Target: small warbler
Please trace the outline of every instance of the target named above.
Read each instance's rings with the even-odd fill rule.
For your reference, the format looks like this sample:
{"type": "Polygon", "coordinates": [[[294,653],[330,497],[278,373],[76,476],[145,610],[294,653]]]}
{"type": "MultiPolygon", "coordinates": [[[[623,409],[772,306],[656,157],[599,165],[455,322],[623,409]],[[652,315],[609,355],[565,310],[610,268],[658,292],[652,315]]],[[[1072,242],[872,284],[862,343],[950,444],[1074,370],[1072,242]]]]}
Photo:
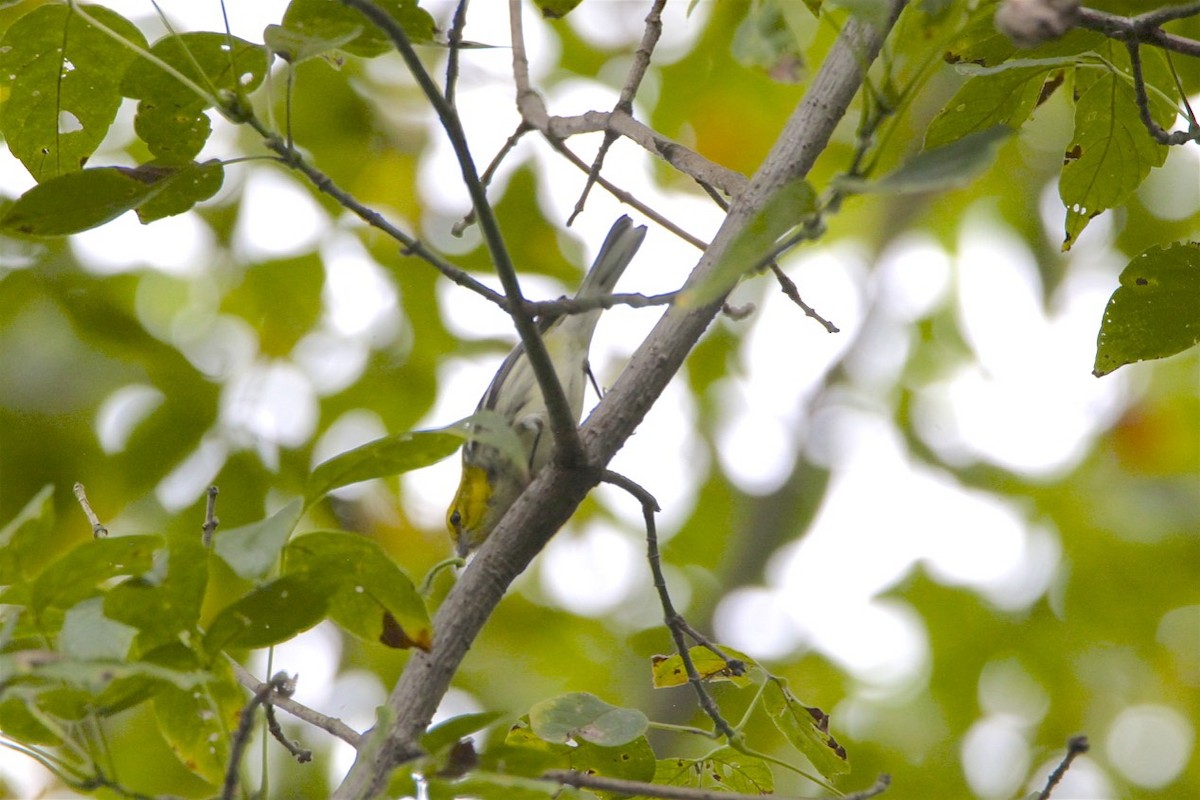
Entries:
{"type": "MultiPolygon", "coordinates": [[[[545,400],[520,342],[508,354],[478,404],[477,409],[497,411],[510,424],[518,438],[527,469],[522,469],[494,447],[470,440],[463,446],[461,483],[447,512],[447,524],[461,558],[480,545],[488,536],[531,479],[552,459],[554,445],[545,400]]],[[[582,413],[588,353],[601,308],[581,313],[539,318],[539,331],[576,422],[582,413]]],[[[609,294],[639,248],[647,231],[644,226],[634,227],[629,217],[623,216],[614,223],[575,297],[579,299],[609,294]]]]}

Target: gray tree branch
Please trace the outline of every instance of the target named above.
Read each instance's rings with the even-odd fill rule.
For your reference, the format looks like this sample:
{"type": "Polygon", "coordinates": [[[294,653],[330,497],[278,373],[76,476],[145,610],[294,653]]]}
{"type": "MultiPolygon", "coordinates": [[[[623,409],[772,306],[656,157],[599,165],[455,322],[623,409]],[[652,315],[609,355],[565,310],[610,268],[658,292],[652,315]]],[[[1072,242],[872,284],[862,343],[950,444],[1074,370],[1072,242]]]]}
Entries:
{"type": "MultiPolygon", "coordinates": [[[[333,796],[337,800],[359,800],[376,796],[386,785],[388,776],[397,765],[420,754],[419,740],[471,644],[509,586],[566,520],[601,476],[603,468],[641,422],[721,306],[722,298],[700,308],[670,307],[580,432],[588,463],[579,467],[555,463],[542,470],[479,550],[434,617],[434,645],[428,653],[415,652],[390,695],[381,718],[391,720],[387,727],[364,738],[357,760],[333,796]]],[[[731,205],[728,216],[688,280],[694,286],[714,270],[728,246],[780,187],[808,173],[866,78],[863,70],[876,58],[891,23],[881,29],[854,19],[849,21],[758,172],[731,205]]],[[[891,0],[893,22],[906,0],[891,0]]]]}

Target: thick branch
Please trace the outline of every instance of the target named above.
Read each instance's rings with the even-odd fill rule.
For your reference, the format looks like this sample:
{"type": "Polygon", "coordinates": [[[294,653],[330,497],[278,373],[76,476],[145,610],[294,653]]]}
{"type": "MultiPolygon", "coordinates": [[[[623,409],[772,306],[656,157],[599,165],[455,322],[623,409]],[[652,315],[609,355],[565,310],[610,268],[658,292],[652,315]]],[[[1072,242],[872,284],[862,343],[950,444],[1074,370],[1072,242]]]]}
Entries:
{"type": "MultiPolygon", "coordinates": [[[[342,799],[375,797],[396,765],[419,754],[419,739],[470,645],[508,587],[599,480],[602,468],[636,429],[721,306],[721,298],[703,308],[686,309],[671,306],[581,431],[590,467],[572,467],[556,462],[542,470],[479,550],[436,614],[434,644],[428,653],[414,653],[389,698],[383,718],[395,720],[386,730],[366,738],[358,759],[333,797],[342,799]]],[[[853,19],[848,23],[758,173],[732,204],[728,217],[688,281],[693,285],[711,273],[732,241],[780,187],[808,173],[864,81],[863,66],[873,62],[887,32],[853,19]]],[[[892,0],[893,20],[905,0],[892,0]]]]}

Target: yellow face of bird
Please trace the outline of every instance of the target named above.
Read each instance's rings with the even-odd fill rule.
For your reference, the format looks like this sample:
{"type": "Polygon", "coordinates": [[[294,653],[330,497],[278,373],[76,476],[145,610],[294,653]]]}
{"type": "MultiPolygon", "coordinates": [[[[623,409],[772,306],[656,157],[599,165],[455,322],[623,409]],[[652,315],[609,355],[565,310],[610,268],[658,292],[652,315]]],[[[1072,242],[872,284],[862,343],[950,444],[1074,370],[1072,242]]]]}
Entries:
{"type": "Polygon", "coordinates": [[[447,526],[456,544],[456,551],[460,557],[465,557],[467,553],[482,543],[489,531],[487,526],[488,506],[493,490],[485,468],[476,465],[464,464],[460,484],[447,514],[447,526]]]}

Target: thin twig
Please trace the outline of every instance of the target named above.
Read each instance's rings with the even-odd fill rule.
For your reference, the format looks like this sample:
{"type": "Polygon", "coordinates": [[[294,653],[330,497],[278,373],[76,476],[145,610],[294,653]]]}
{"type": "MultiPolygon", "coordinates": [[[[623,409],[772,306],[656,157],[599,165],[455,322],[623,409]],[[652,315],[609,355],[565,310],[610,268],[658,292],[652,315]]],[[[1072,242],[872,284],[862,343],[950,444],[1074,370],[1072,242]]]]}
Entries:
{"type": "Polygon", "coordinates": [[[1067,743],[1067,751],[1062,760],[1050,774],[1043,789],[1037,796],[1037,800],[1049,800],[1053,790],[1063,778],[1076,757],[1089,751],[1090,745],[1086,736],[1079,735],[1070,738],[1067,743]]]}
{"type": "MultiPolygon", "coordinates": [[[[662,25],[661,14],[666,0],[655,0],[645,19],[645,28],[641,42],[634,55],[626,81],[622,89],[615,109],[632,115],[633,101],[651,61],[653,51],[662,33],[662,25]]],[[[569,227],[583,210],[586,200],[602,169],[603,163],[609,149],[619,136],[616,132],[607,129],[592,165],[588,172],[587,180],[573,211],[565,223],[569,227]]]]}
{"type": "Polygon", "coordinates": [[[216,485],[211,485],[206,492],[206,506],[205,517],[202,527],[202,541],[203,545],[207,550],[211,545],[213,536],[219,524],[219,520],[215,514],[215,508],[216,500],[219,490],[216,485]]]}
{"type": "Polygon", "coordinates": [[[782,270],[777,262],[772,261],[770,268],[775,276],[784,294],[803,310],[805,314],[818,322],[830,333],[837,333],[841,330],[832,322],[825,318],[801,298],[796,285],[782,270]]]}
{"type": "Polygon", "coordinates": [[[91,525],[94,539],[104,538],[108,536],[108,531],[106,527],[102,525],[97,515],[91,507],[89,502],[86,496],[85,489],[82,483],[76,482],[73,488],[75,496],[88,520],[91,525]]]}
{"type": "Polygon", "coordinates": [[[567,464],[577,465],[583,462],[583,451],[578,434],[577,422],[533,318],[525,313],[523,306],[525,302],[515,268],[505,247],[499,226],[475,167],[461,122],[453,107],[448,105],[426,70],[402,27],[372,0],[340,0],[343,4],[360,12],[389,38],[433,108],[454,150],[465,186],[471,198],[488,249],[509,303],[508,311],[516,328],[545,404],[555,444],[555,459],[567,464]]]}
{"type": "Polygon", "coordinates": [[[261,686],[240,713],[238,726],[232,739],[230,755],[222,791],[222,800],[232,800],[237,787],[241,760],[250,736],[255,711],[258,706],[266,702],[268,697],[274,693],[289,695],[294,691],[295,681],[283,672],[278,672],[268,683],[261,686]]]}
{"type": "Polygon", "coordinates": [[[1099,32],[1111,38],[1122,40],[1133,38],[1140,42],[1194,57],[1200,57],[1200,41],[1163,31],[1158,26],[1169,20],[1157,15],[1168,11],[1186,16],[1191,16],[1200,12],[1196,3],[1170,7],[1134,17],[1128,17],[1081,6],[1076,13],[1076,24],[1080,27],[1099,32]]]}
{"type": "MultiPolygon", "coordinates": [[[[601,480],[626,491],[641,504],[646,528],[647,558],[653,577],[653,582],[663,610],[664,618],[684,667],[690,683],[697,694],[699,705],[712,720],[718,732],[732,743],[741,737],[723,717],[709,693],[690,656],[684,636],[685,630],[692,630],[673,605],[662,569],[661,560],[657,539],[655,515],[660,509],[656,499],[644,488],[624,475],[605,469],[601,480]]],[[[734,668],[728,659],[713,647],[714,652],[720,657],[725,658],[732,672],[734,668]]]]}
{"type": "Polygon", "coordinates": [[[676,298],[679,292],[668,292],[654,295],[645,295],[638,293],[618,293],[577,298],[563,296],[555,300],[543,301],[527,301],[525,307],[535,316],[557,316],[584,313],[598,308],[607,309],[620,305],[635,308],[640,308],[670,305],[676,298]]]}
{"type": "MultiPolygon", "coordinates": [[[[761,800],[762,794],[746,794],[721,790],[710,790],[687,787],[627,780],[571,770],[551,770],[543,774],[543,779],[578,788],[594,789],[619,795],[633,795],[660,798],[664,800],[761,800]]],[[[839,796],[836,800],[868,800],[883,793],[890,784],[890,776],[884,775],[878,778],[874,786],[862,792],[839,796]]],[[[788,800],[785,796],[776,795],[776,800],[788,800]]]]}
{"type": "MultiPolygon", "coordinates": [[[[488,165],[480,179],[485,187],[489,186],[494,175],[503,160],[525,134],[532,129],[522,121],[501,147],[488,165]]],[[[476,218],[476,211],[472,208],[465,216],[451,227],[451,234],[457,237],[461,236],[468,226],[474,223],[476,218]]]]}
{"type": "MultiPolygon", "coordinates": [[[[266,702],[281,709],[300,720],[323,730],[357,748],[363,736],[338,719],[325,715],[279,693],[273,692],[266,697],[266,702]]],[[[239,682],[257,696],[264,688],[271,689],[271,684],[260,681],[240,664],[230,658],[230,663],[239,682]]]]}
{"type": "MultiPolygon", "coordinates": [[[[708,246],[707,242],[689,233],[658,212],[639,200],[632,194],[622,189],[600,175],[596,175],[596,183],[610,193],[620,202],[638,210],[645,217],[698,249],[703,250],[708,246]]],[[[547,142],[559,153],[582,171],[588,172],[589,167],[585,161],[568,148],[565,142],[545,136],[547,142]]]]}
{"type": "Polygon", "coordinates": [[[1157,142],[1164,145],[1181,145],[1193,141],[1200,140],[1200,128],[1193,124],[1188,131],[1169,132],[1160,126],[1153,117],[1144,77],[1139,43],[1134,37],[1125,41],[1130,60],[1136,103],[1142,123],[1157,142]]]}
{"type": "Polygon", "coordinates": [[[406,233],[387,220],[378,212],[366,206],[340,187],[328,176],[310,163],[296,150],[291,148],[284,139],[271,131],[254,116],[247,114],[243,121],[260,135],[266,147],[277,154],[282,164],[303,174],[318,191],[328,195],[340,205],[355,214],[368,225],[381,231],[402,245],[404,254],[418,257],[430,264],[455,283],[476,293],[507,311],[509,306],[504,296],[476,280],[465,271],[451,264],[439,255],[425,246],[420,240],[406,233]]]}
{"type": "Polygon", "coordinates": [[[447,37],[448,51],[444,94],[447,103],[451,106],[455,106],[455,96],[457,81],[459,73],[459,59],[461,48],[463,31],[466,21],[466,12],[469,0],[459,0],[447,37]]]}
{"type": "Polygon", "coordinates": [[[276,718],[273,705],[269,701],[264,703],[264,709],[269,731],[276,740],[285,747],[294,758],[300,763],[309,763],[312,759],[312,751],[302,748],[298,743],[287,738],[276,718]]]}

